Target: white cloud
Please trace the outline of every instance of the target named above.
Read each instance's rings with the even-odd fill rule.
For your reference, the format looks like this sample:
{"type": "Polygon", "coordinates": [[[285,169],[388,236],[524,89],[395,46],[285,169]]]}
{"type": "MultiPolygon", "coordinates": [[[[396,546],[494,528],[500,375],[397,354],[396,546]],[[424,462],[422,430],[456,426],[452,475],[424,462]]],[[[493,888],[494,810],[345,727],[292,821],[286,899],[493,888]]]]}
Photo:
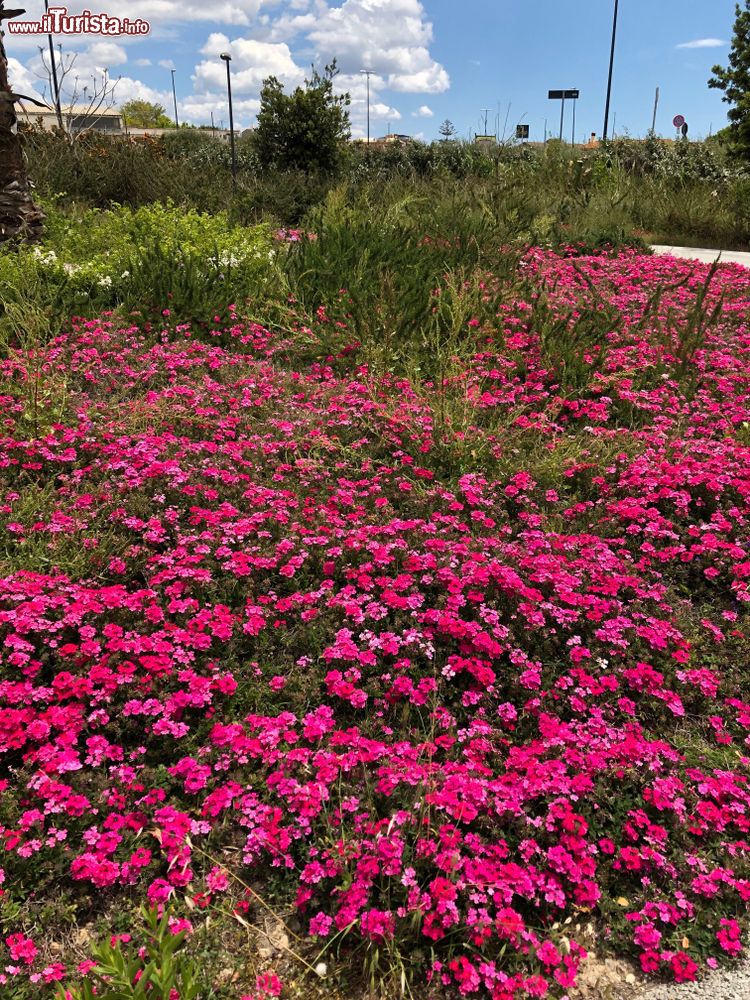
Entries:
{"type": "Polygon", "coordinates": [[[371,104],[370,110],[371,118],[388,121],[397,120],[401,120],[402,116],[398,110],[384,103],[371,104]]]}
{"type": "Polygon", "coordinates": [[[25,66],[16,59],[12,57],[8,59],[8,75],[10,84],[14,93],[21,94],[34,98],[41,101],[43,99],[42,94],[44,83],[33,76],[27,67],[25,66]]]}
{"type": "Polygon", "coordinates": [[[416,111],[412,113],[413,118],[414,117],[430,118],[434,116],[434,113],[430,107],[426,105],[421,105],[416,111]]]}
{"type": "Polygon", "coordinates": [[[225,24],[244,26],[250,25],[259,12],[264,0],[212,0],[211,4],[203,0],[128,0],[126,15],[132,19],[141,18],[151,23],[165,23],[174,24],[179,22],[204,20],[225,24]]]}
{"type": "Polygon", "coordinates": [[[228,37],[220,33],[212,33],[200,52],[208,58],[197,64],[193,78],[195,92],[205,95],[215,91],[222,93],[226,88],[226,65],[219,57],[221,52],[229,52],[232,57],[230,65],[233,94],[254,96],[259,93],[263,80],[272,74],[286,85],[297,85],[303,81],[304,71],[295,63],[288,45],[284,43],[271,43],[245,38],[241,38],[230,41],[228,37]]]}
{"type": "Polygon", "coordinates": [[[172,96],[171,91],[163,91],[152,88],[139,80],[128,77],[121,77],[115,82],[113,95],[116,107],[135,99],[158,104],[171,110],[172,104],[172,96]]]}
{"type": "Polygon", "coordinates": [[[326,62],[335,57],[345,73],[352,74],[363,68],[370,68],[386,79],[389,87],[402,92],[438,92],[448,89],[450,82],[446,70],[431,57],[428,46],[432,39],[432,25],[426,18],[425,10],[420,0],[344,0],[341,6],[318,10],[314,27],[307,31],[307,38],[315,47],[318,57],[326,62]]]}
{"type": "MultiPolygon", "coordinates": [[[[223,127],[228,128],[229,124],[228,107],[226,93],[222,94],[192,95],[183,100],[178,101],[180,120],[195,124],[210,124],[212,111],[214,116],[214,124],[218,129],[223,122],[223,127]]],[[[233,93],[233,111],[236,129],[240,130],[249,125],[256,116],[261,103],[255,98],[241,99],[235,99],[233,93]]]]}
{"type": "Polygon", "coordinates": [[[678,44],[675,48],[682,49],[699,49],[724,47],[728,43],[720,39],[714,38],[702,38],[678,44]]]}
{"type": "Polygon", "coordinates": [[[175,64],[173,60],[169,59],[162,59],[164,60],[159,60],[158,65],[163,68],[171,71],[171,70],[175,68],[175,64]]]}
{"type": "Polygon", "coordinates": [[[134,60],[134,65],[141,67],[151,66],[152,64],[151,60],[147,58],[141,58],[134,60]]]}

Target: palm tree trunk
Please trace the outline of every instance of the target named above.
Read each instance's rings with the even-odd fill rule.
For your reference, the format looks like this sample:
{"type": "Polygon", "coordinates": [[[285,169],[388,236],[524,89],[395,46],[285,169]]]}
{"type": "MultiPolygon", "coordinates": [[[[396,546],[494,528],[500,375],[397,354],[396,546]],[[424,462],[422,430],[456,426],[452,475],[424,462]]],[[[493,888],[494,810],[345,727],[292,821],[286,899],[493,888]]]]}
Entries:
{"type": "Polygon", "coordinates": [[[0,242],[16,238],[31,243],[42,236],[44,213],[34,204],[22,143],[22,138],[18,131],[15,99],[8,81],[8,69],[7,58],[3,42],[2,21],[10,16],[16,16],[25,11],[3,11],[3,1],[0,0],[0,242]]]}

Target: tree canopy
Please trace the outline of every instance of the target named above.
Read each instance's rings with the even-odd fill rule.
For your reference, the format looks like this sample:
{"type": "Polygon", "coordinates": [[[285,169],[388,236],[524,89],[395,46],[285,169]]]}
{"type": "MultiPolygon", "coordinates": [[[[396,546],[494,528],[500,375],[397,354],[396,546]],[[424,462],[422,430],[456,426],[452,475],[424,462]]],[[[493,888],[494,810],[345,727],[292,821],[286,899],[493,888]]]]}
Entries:
{"type": "Polygon", "coordinates": [[[731,105],[728,115],[730,123],[729,132],[733,145],[738,153],[744,157],[750,159],[750,0],[744,0],[744,10],[737,2],[733,35],[727,68],[717,65],[712,68],[713,75],[709,82],[710,87],[724,91],[723,100],[731,105]]]}
{"type": "Polygon", "coordinates": [[[125,125],[137,128],[167,128],[174,127],[174,122],[166,115],[164,107],[159,104],[137,99],[133,99],[123,104],[120,109],[125,125]]]}
{"type": "Polygon", "coordinates": [[[310,78],[305,81],[304,87],[298,87],[290,94],[286,94],[280,81],[273,76],[266,79],[263,84],[257,127],[253,137],[254,148],[261,166],[268,169],[334,172],[341,165],[350,131],[348,107],[350,103],[349,94],[338,94],[334,92],[333,82],[338,71],[335,60],[321,74],[313,66],[310,78]]]}
{"type": "Polygon", "coordinates": [[[451,120],[447,119],[440,126],[439,131],[442,141],[450,141],[454,139],[458,131],[451,120]]]}

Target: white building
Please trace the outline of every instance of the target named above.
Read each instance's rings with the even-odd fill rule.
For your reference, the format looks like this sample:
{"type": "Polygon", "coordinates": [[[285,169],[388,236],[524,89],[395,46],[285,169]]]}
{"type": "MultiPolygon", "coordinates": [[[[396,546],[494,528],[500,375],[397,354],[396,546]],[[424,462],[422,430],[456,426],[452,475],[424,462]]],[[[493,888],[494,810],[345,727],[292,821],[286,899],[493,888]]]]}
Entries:
{"type": "MultiPolygon", "coordinates": [[[[93,109],[87,106],[75,106],[61,109],[64,128],[72,134],[90,130],[111,134],[121,134],[123,130],[122,117],[118,110],[110,108],[93,109]]],[[[51,131],[60,126],[55,108],[41,108],[19,102],[17,106],[17,117],[19,122],[30,126],[39,125],[46,131],[51,131]]]]}

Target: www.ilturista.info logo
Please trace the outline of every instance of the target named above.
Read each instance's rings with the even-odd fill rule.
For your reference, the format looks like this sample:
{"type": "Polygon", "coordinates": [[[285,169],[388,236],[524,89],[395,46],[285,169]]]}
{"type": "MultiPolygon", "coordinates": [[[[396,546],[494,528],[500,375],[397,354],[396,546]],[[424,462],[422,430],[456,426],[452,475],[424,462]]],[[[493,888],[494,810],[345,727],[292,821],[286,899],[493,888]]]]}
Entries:
{"type": "Polygon", "coordinates": [[[93,13],[88,9],[78,14],[68,14],[68,7],[51,7],[36,21],[9,20],[6,26],[10,35],[41,34],[92,34],[115,35],[147,35],[150,30],[150,22],[140,19],[131,19],[103,13],[93,13]]]}

